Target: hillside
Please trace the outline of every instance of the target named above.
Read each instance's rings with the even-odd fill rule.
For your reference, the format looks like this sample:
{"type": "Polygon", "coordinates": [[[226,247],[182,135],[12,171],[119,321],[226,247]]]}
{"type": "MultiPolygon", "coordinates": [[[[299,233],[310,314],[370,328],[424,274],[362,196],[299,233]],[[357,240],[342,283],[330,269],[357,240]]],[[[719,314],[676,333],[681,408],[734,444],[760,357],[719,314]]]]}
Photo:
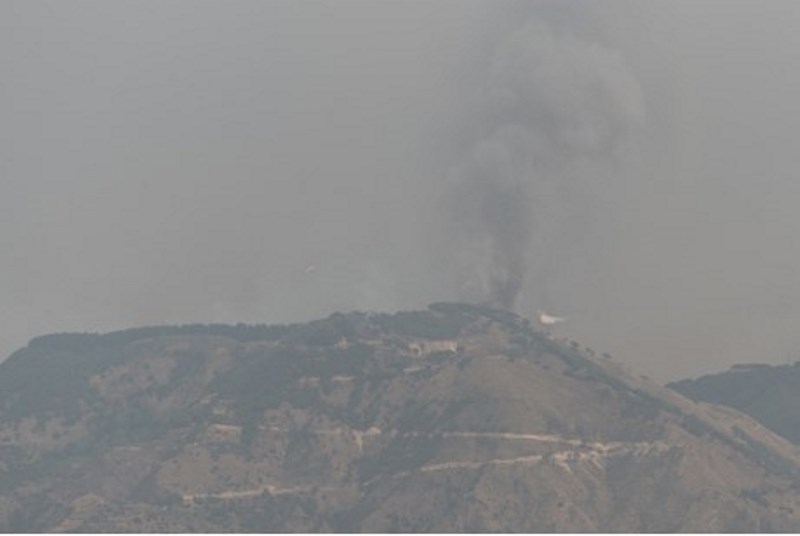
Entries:
{"type": "Polygon", "coordinates": [[[726,372],[705,376],[692,380],[685,380],[673,383],[668,386],[693,399],[732,407],[755,418],[771,430],[783,436],[796,444],[800,444],[800,361],[792,365],[772,366],[763,364],[755,365],[738,365],[726,372]]]}
{"type": "Polygon", "coordinates": [[[335,314],[324,320],[289,326],[196,326],[148,328],[105,334],[63,334],[37,338],[0,365],[0,530],[108,532],[281,531],[572,531],[800,531],[800,449],[738,412],[688,400],[673,391],[628,374],[611,361],[547,336],[516,315],[473,305],[433,304],[428,310],[393,314],[335,314]]]}

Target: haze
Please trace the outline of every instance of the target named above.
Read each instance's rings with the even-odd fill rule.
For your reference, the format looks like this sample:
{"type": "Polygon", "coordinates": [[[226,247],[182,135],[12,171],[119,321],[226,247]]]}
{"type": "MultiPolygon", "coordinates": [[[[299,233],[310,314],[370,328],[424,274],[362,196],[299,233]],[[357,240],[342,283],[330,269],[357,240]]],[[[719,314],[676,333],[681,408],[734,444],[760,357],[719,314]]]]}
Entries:
{"type": "Polygon", "coordinates": [[[540,307],[569,319],[558,331],[662,381],[745,363],[800,360],[800,257],[793,244],[800,227],[797,134],[800,128],[800,6],[795,2],[457,2],[0,2],[0,137],[0,248],[0,352],[4,357],[35,335],[64,331],[103,331],[146,324],[205,322],[284,322],[315,319],[338,310],[412,310],[440,300],[493,300],[530,317],[540,307]]]}

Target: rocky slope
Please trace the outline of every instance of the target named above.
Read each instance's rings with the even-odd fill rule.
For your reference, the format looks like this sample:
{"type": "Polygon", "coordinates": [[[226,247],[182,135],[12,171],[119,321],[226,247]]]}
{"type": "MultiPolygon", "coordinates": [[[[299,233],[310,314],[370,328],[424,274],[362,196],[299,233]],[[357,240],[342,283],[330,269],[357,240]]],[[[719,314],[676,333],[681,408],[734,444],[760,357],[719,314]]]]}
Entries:
{"type": "Polygon", "coordinates": [[[103,335],[54,335],[36,339],[0,365],[0,530],[11,531],[509,531],[800,531],[800,453],[797,447],[738,412],[689,400],[672,391],[624,372],[619,366],[576,345],[554,340],[514,314],[463,304],[434,304],[426,311],[390,315],[336,314],[322,321],[290,326],[195,326],[139,329],[103,335]]]}

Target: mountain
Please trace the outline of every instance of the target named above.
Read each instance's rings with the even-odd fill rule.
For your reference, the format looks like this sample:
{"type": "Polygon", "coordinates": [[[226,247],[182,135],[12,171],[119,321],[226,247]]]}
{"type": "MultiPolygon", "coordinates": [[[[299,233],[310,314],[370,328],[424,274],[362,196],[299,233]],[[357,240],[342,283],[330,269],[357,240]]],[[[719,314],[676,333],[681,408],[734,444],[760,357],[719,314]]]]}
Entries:
{"type": "Polygon", "coordinates": [[[755,418],[771,430],[795,443],[800,445],[800,361],[792,365],[774,366],[762,364],[736,365],[726,372],[704,376],[697,379],[676,382],[668,385],[689,398],[732,407],[755,418]]]}
{"type": "Polygon", "coordinates": [[[257,531],[549,532],[800,531],[800,449],[737,411],[687,399],[676,392],[624,371],[621,366],[575,343],[555,339],[514,314],[466,304],[440,303],[421,311],[392,314],[338,313],[320,321],[286,326],[192,326],[145,328],[106,334],[61,334],[36,338],[0,365],[0,531],[160,532],[257,531]]]}

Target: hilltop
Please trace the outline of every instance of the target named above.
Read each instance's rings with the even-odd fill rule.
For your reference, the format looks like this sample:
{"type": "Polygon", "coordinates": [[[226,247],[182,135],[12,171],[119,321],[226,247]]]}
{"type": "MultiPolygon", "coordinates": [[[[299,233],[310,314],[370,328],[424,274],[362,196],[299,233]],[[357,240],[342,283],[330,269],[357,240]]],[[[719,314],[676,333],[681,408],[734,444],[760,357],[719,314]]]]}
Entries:
{"type": "Polygon", "coordinates": [[[689,400],[669,389],[625,372],[620,365],[575,345],[556,340],[513,313],[460,303],[439,303],[423,311],[390,314],[338,313],[314,322],[284,326],[196,326],[144,328],[106,334],[61,334],[36,338],[0,365],[0,530],[109,532],[274,531],[572,531],[800,531],[800,449],[737,411],[689,400]]]}

